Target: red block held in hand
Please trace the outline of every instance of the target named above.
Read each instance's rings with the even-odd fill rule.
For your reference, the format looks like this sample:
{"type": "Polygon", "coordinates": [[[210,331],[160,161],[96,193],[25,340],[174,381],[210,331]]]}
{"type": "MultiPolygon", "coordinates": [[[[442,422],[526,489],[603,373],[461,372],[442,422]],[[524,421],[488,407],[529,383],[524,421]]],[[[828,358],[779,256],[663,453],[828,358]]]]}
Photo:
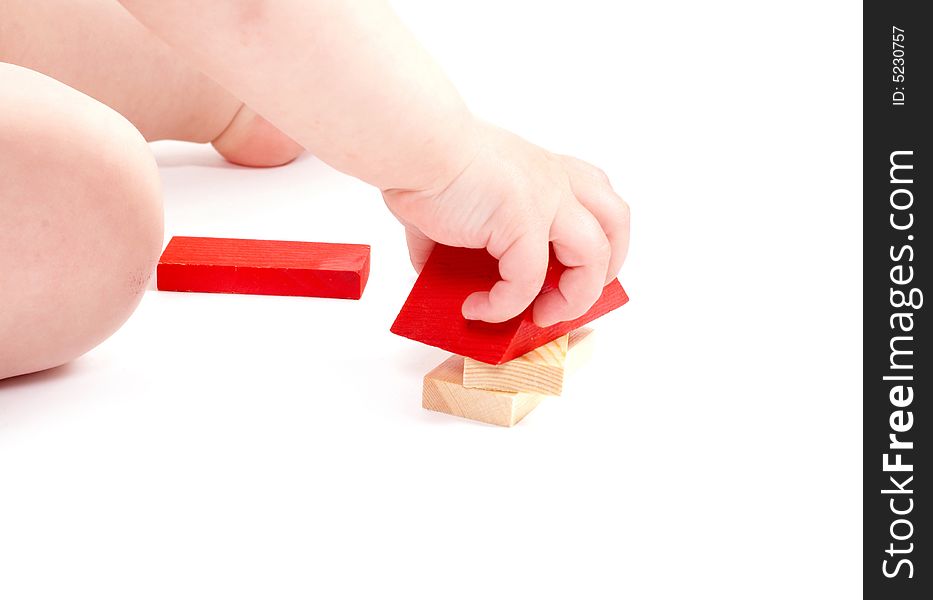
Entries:
{"type": "Polygon", "coordinates": [[[192,237],[176,237],[171,239],[160,259],[157,269],[157,286],[159,290],[198,292],[210,292],[360,299],[367,281],[370,267],[370,249],[369,245],[192,237]]]}
{"type": "MultiPolygon", "coordinates": [[[[506,322],[494,324],[464,319],[461,310],[464,300],[473,292],[490,290],[499,279],[498,262],[483,249],[467,249],[436,245],[391,329],[393,333],[490,364],[500,364],[522,355],[567,333],[628,302],[628,297],[617,279],[606,285],[600,298],[586,314],[577,319],[542,328],[533,323],[531,306],[520,315],[506,322]]],[[[565,268],[552,253],[542,292],[554,290],[565,268]]]]}

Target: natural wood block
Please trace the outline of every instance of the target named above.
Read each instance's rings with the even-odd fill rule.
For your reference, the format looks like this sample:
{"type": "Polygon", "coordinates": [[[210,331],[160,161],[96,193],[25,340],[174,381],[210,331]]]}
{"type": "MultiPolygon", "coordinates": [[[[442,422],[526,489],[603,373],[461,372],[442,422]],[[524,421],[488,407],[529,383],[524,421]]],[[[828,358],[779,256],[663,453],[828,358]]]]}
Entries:
{"type": "Polygon", "coordinates": [[[369,245],[264,240],[188,237],[175,236],[171,239],[160,259],[157,269],[157,286],[159,290],[301,296],[359,299],[367,282],[370,266],[370,249],[369,245]]]}
{"type": "Polygon", "coordinates": [[[548,395],[560,395],[563,385],[569,335],[565,334],[559,338],[541,346],[517,358],[499,365],[491,365],[468,357],[464,359],[463,386],[470,388],[504,391],[541,393],[548,395]]]}
{"type": "Polygon", "coordinates": [[[541,394],[522,392],[506,392],[467,388],[463,386],[463,357],[453,355],[425,376],[423,386],[423,408],[496,425],[511,427],[517,423],[540,403],[545,396],[541,394]]]}
{"type": "MultiPolygon", "coordinates": [[[[464,357],[453,355],[425,376],[423,386],[423,408],[435,411],[502,426],[513,426],[538,405],[546,396],[540,393],[497,391],[464,387],[463,383],[464,369],[464,357]]],[[[567,374],[573,372],[590,356],[592,347],[593,329],[583,328],[574,331],[569,334],[564,368],[567,374]]]]}
{"type": "MultiPolygon", "coordinates": [[[[617,279],[606,285],[601,296],[593,307],[581,318],[544,328],[537,327],[533,322],[531,307],[517,317],[503,323],[489,323],[465,320],[461,313],[462,302],[474,291],[487,291],[499,280],[498,261],[482,249],[453,248],[439,244],[435,247],[391,329],[393,333],[490,364],[500,364],[511,360],[578,328],[626,303],[629,298],[617,279]]],[[[554,290],[565,268],[551,252],[551,257],[542,292],[554,290]]]]}
{"type": "Polygon", "coordinates": [[[589,361],[593,353],[595,334],[594,330],[590,328],[581,328],[570,332],[568,342],[568,351],[564,366],[565,377],[572,375],[580,369],[585,363],[589,361]]]}

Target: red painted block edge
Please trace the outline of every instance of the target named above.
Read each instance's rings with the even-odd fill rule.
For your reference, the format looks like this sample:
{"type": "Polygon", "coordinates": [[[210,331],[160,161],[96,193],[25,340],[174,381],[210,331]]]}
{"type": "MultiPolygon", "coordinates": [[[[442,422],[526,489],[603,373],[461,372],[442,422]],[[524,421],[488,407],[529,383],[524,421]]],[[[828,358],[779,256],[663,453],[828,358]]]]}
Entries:
{"type": "MultiPolygon", "coordinates": [[[[506,322],[496,324],[466,320],[461,313],[462,302],[473,291],[488,291],[499,278],[498,261],[482,249],[467,249],[436,245],[391,329],[395,334],[490,364],[500,364],[522,355],[571,331],[625,304],[629,298],[617,279],[607,285],[597,303],[582,317],[541,329],[532,322],[532,307],[517,317],[506,322]]],[[[555,288],[565,267],[551,253],[551,259],[542,292],[555,288]]]]}
{"type": "Polygon", "coordinates": [[[172,291],[230,293],[357,299],[361,297],[368,279],[370,264],[370,249],[369,245],[176,236],[172,238],[162,254],[157,269],[157,286],[159,290],[172,291]]]}

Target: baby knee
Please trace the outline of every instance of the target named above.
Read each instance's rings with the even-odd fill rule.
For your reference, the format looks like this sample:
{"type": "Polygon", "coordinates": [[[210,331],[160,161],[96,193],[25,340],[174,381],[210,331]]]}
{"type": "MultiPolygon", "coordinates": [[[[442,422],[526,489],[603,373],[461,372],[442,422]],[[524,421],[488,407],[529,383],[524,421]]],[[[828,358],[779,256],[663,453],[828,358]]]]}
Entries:
{"type": "Polygon", "coordinates": [[[0,82],[23,92],[0,99],[0,159],[6,176],[0,179],[0,219],[5,223],[0,235],[0,273],[4,282],[0,294],[0,378],[46,369],[68,362],[105,340],[128,318],[142,297],[159,255],[163,238],[161,196],[157,167],[145,140],[129,122],[111,109],[58,82],[24,69],[16,72],[0,68],[0,82]]]}

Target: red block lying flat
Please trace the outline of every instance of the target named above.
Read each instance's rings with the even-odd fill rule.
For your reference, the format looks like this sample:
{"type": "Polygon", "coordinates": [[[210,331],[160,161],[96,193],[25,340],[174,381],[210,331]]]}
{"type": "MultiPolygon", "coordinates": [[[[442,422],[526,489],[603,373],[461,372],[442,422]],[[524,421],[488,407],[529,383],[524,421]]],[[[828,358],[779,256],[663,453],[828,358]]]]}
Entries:
{"type": "MultiPolygon", "coordinates": [[[[393,333],[490,364],[500,364],[522,355],[571,331],[628,302],[627,295],[617,280],[610,282],[595,305],[583,316],[573,321],[559,323],[546,328],[537,327],[532,320],[532,307],[510,321],[496,324],[466,320],[461,313],[462,304],[468,295],[476,291],[488,291],[499,280],[498,261],[482,249],[467,249],[436,245],[391,329],[393,333]]],[[[542,293],[554,289],[564,268],[552,254],[542,293]]]]}
{"type": "Polygon", "coordinates": [[[211,292],[360,299],[367,281],[370,267],[370,249],[369,245],[188,237],[172,237],[161,257],[157,269],[157,286],[159,290],[198,292],[211,292]]]}

